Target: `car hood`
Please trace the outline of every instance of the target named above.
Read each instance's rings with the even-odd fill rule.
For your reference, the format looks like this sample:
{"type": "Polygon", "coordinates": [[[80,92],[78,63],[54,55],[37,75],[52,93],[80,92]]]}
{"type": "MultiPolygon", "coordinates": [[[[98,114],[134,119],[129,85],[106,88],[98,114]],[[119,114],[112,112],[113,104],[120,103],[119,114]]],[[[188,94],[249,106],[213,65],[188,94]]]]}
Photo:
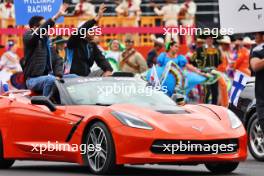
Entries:
{"type": "Polygon", "coordinates": [[[124,105],[113,105],[109,107],[112,111],[125,112],[142,119],[149,124],[155,128],[153,129],[159,130],[165,134],[170,134],[174,135],[188,137],[193,138],[193,134],[198,134],[201,138],[205,137],[205,138],[230,134],[230,122],[226,120],[225,116],[227,115],[223,108],[217,107],[211,107],[204,105],[188,105],[181,108],[176,106],[168,106],[164,107],[160,106],[140,107],[141,106],[122,104],[124,105]],[[218,115],[220,112],[221,116],[218,115]]]}
{"type": "MultiPolygon", "coordinates": [[[[110,116],[115,117],[110,113],[114,111],[119,112],[124,112],[134,116],[143,120],[153,127],[156,133],[153,133],[153,135],[158,134],[162,137],[165,138],[169,137],[173,138],[176,134],[178,138],[191,139],[195,138],[199,139],[203,139],[214,138],[212,139],[227,137],[232,137],[236,134],[232,132],[232,128],[227,116],[227,109],[218,106],[206,105],[187,105],[182,107],[174,106],[141,106],[129,104],[117,104],[109,106],[72,106],[67,108],[68,113],[77,114],[89,117],[94,116],[105,117],[109,117],[104,119],[106,120],[108,119],[110,123],[110,116]]],[[[121,122],[117,121],[119,125],[116,124],[115,127],[119,127],[123,124],[121,122]]]]}

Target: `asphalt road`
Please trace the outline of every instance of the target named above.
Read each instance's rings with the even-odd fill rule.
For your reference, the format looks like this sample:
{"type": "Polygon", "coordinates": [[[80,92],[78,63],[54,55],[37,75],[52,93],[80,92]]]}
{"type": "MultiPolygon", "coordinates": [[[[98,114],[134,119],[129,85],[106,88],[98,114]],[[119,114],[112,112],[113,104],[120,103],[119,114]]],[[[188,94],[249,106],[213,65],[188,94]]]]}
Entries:
{"type": "MultiPolygon", "coordinates": [[[[8,170],[4,170],[0,171],[0,176],[85,176],[89,176],[93,175],[85,168],[74,164],[63,163],[49,162],[23,161],[17,161],[13,167],[8,170]]],[[[128,166],[119,173],[115,175],[120,176],[212,176],[214,175],[207,171],[203,165],[195,166],[169,166],[147,165],[142,166],[128,166]]],[[[255,161],[252,157],[249,157],[247,161],[240,164],[239,168],[232,174],[224,176],[263,176],[264,168],[264,163],[259,162],[255,161]]]]}

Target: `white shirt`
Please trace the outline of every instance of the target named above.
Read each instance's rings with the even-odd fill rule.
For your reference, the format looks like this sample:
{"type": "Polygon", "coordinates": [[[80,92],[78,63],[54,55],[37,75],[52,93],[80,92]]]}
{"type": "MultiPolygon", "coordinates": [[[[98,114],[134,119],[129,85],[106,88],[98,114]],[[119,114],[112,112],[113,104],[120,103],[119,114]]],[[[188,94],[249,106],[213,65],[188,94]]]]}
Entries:
{"type": "Polygon", "coordinates": [[[78,3],[75,8],[75,11],[80,11],[81,9],[81,4],[82,6],[82,10],[84,13],[84,15],[95,17],[96,16],[95,7],[93,4],[86,2],[82,2],[84,3],[78,3]]]}
{"type": "Polygon", "coordinates": [[[0,3],[0,17],[4,19],[13,18],[15,18],[15,15],[14,4],[11,4],[11,8],[6,8],[6,3],[2,3],[1,5],[0,3]]]}
{"type": "Polygon", "coordinates": [[[19,62],[19,58],[17,54],[10,51],[6,51],[8,52],[5,52],[2,56],[0,60],[0,68],[2,68],[2,71],[13,72],[18,72],[22,71],[22,69],[19,62]]]}
{"type": "Polygon", "coordinates": [[[178,15],[180,11],[180,6],[181,5],[177,4],[170,3],[164,6],[160,9],[156,8],[154,8],[154,11],[157,15],[162,16],[163,14],[163,21],[165,22],[165,26],[167,27],[172,26],[178,26],[178,15]]]}
{"type": "MultiPolygon", "coordinates": [[[[197,6],[195,2],[194,1],[190,1],[187,5],[188,7],[187,12],[185,16],[185,19],[181,20],[181,21],[184,26],[193,26],[195,22],[195,15],[197,11],[197,6]]],[[[181,9],[184,8],[186,8],[186,3],[184,3],[181,5],[181,9]]]]}
{"type": "Polygon", "coordinates": [[[263,50],[264,46],[264,43],[260,43],[262,44],[259,44],[253,48],[252,52],[257,52],[263,50]]]}
{"type": "Polygon", "coordinates": [[[132,5],[133,6],[129,7],[129,3],[125,0],[123,0],[117,7],[116,9],[115,9],[117,13],[121,14],[125,12],[127,8],[128,10],[128,16],[131,17],[137,17],[137,22],[140,18],[141,9],[140,8],[141,0],[132,0],[132,5]]]}

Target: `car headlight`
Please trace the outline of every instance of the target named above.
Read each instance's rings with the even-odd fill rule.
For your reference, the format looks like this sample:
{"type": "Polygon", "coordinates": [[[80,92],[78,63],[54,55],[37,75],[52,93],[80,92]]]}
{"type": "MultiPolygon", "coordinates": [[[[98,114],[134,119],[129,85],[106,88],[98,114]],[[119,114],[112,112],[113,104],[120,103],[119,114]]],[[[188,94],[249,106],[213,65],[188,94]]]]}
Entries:
{"type": "Polygon", "coordinates": [[[135,128],[143,129],[148,130],[153,130],[153,128],[144,121],[141,119],[127,113],[121,112],[119,112],[113,111],[112,114],[113,115],[123,124],[130,127],[135,128]]]}
{"type": "Polygon", "coordinates": [[[235,129],[241,126],[242,124],[241,120],[237,117],[237,115],[230,110],[228,110],[228,115],[232,128],[235,129]]]}

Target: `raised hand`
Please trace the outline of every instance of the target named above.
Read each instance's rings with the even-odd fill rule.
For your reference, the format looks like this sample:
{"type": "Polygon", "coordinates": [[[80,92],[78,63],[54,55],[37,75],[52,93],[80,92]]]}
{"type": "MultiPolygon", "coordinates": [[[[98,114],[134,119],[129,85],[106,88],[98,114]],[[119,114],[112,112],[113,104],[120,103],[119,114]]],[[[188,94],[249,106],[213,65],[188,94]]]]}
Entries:
{"type": "Polygon", "coordinates": [[[58,14],[59,12],[60,16],[65,16],[66,15],[66,11],[69,7],[69,4],[65,3],[63,3],[60,8],[58,14]]]}
{"type": "Polygon", "coordinates": [[[100,5],[98,13],[96,18],[94,19],[97,21],[102,17],[107,8],[106,7],[104,3],[100,5]]]}
{"type": "Polygon", "coordinates": [[[66,14],[66,10],[68,9],[69,5],[70,4],[64,3],[63,3],[60,8],[56,15],[52,18],[54,22],[55,21],[59,18],[59,17],[67,15],[66,14]]]}

